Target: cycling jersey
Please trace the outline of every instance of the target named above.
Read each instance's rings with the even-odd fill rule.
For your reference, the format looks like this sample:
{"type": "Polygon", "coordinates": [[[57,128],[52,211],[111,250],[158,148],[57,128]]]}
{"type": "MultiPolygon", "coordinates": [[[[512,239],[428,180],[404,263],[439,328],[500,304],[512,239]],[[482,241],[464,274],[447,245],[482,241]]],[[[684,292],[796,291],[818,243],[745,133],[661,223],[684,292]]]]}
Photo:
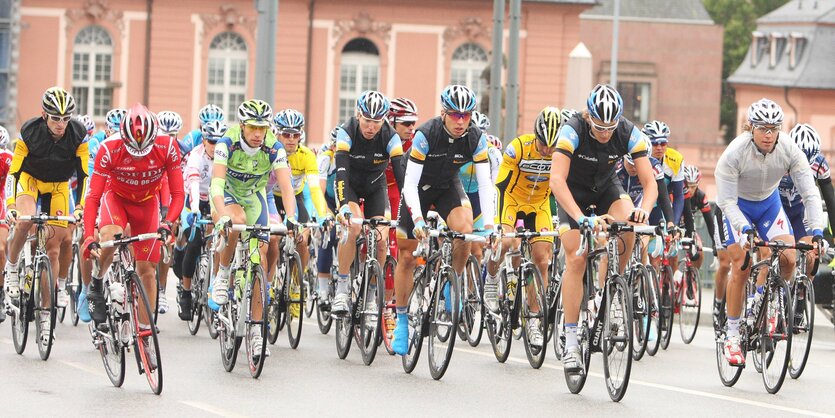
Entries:
{"type": "Polygon", "coordinates": [[[711,204],[709,203],[705,194],[701,189],[697,188],[692,194],[685,194],[685,207],[683,219],[686,236],[691,237],[695,236],[694,214],[698,212],[702,213],[708,232],[713,242],[713,247],[720,243],[715,240],[715,232],[714,217],[711,204]]]}
{"type": "MultiPolygon", "coordinates": [[[[291,182],[296,195],[302,193],[305,186],[310,183],[314,183],[318,189],[318,170],[316,156],[309,148],[299,144],[295,153],[289,154],[287,158],[289,166],[291,170],[291,182]]],[[[277,187],[273,190],[276,195],[281,196],[280,190],[277,187]]]]}
{"type": "MultiPolygon", "coordinates": [[[[474,163],[468,162],[461,167],[459,171],[460,179],[465,192],[469,195],[478,192],[478,183],[474,163]]],[[[491,181],[494,185],[498,177],[502,160],[502,150],[489,144],[488,149],[488,158],[490,166],[490,175],[491,181]]],[[[478,209],[475,206],[474,211],[478,209]]]]}
{"type": "Polygon", "coordinates": [[[185,157],[198,146],[202,143],[202,131],[199,129],[194,129],[186,134],[184,137],[178,140],[178,145],[182,156],[185,157]]]}
{"type": "Polygon", "coordinates": [[[220,179],[217,188],[210,186],[210,193],[211,197],[225,193],[238,197],[250,196],[259,191],[264,191],[271,171],[288,167],[286,152],[283,146],[270,131],[266,132],[266,137],[260,148],[251,157],[242,147],[242,134],[239,124],[229,128],[225,136],[218,141],[215,147],[214,163],[225,166],[228,170],[225,178],[220,179]]]}
{"type": "Polygon", "coordinates": [[[325,194],[327,199],[331,200],[335,200],[334,186],[336,175],[336,167],[334,159],[334,150],[328,144],[324,144],[317,158],[319,177],[320,180],[325,180],[326,184],[325,194]]]}
{"type": "Polygon", "coordinates": [[[200,201],[208,201],[209,197],[209,190],[211,179],[213,161],[206,153],[204,146],[202,144],[194,148],[192,153],[189,154],[184,173],[185,181],[185,188],[188,192],[189,199],[192,212],[198,212],[200,201]]]}
{"type": "Polygon", "coordinates": [[[88,160],[88,174],[91,176],[94,170],[95,160],[99,146],[107,137],[105,131],[102,130],[97,132],[93,135],[89,136],[87,140],[88,144],[89,159],[88,160]]]}
{"type": "Polygon", "coordinates": [[[671,147],[667,147],[662,161],[664,174],[668,182],[684,181],[684,174],[682,169],[684,165],[683,162],[683,155],[671,147]]]}
{"type": "MultiPolygon", "coordinates": [[[[616,166],[616,173],[625,191],[630,197],[633,203],[636,207],[640,207],[643,197],[643,187],[639,180],[638,176],[630,176],[625,167],[624,168],[624,163],[621,159],[616,166]]],[[[649,160],[653,170],[654,177],[656,181],[664,181],[665,178],[661,162],[650,155],[649,160]]],[[[659,189],[659,197],[661,193],[659,189]]]]}
{"type": "MultiPolygon", "coordinates": [[[[13,154],[9,151],[5,149],[0,149],[0,184],[5,185],[10,178],[8,176],[13,158],[13,154]]],[[[6,208],[5,204],[0,204],[0,219],[5,219],[6,212],[6,208]]],[[[5,187],[0,190],[0,200],[5,201],[5,187]]],[[[3,223],[0,227],[8,229],[8,225],[3,223]]]]}
{"type": "Polygon", "coordinates": [[[550,177],[551,159],[541,155],[536,146],[536,138],[534,134],[526,134],[512,140],[506,147],[500,167],[497,185],[501,200],[504,193],[512,195],[518,200],[535,203],[544,202],[550,193],[549,181],[550,177]]]}
{"type": "MultiPolygon", "coordinates": [[[[787,173],[782,178],[779,184],[778,188],[782,202],[785,207],[789,207],[796,206],[802,203],[802,198],[791,176],[787,173]]],[[[831,178],[831,171],[828,163],[822,154],[818,154],[813,160],[810,165],[811,171],[814,179],[819,183],[831,178]]]]}

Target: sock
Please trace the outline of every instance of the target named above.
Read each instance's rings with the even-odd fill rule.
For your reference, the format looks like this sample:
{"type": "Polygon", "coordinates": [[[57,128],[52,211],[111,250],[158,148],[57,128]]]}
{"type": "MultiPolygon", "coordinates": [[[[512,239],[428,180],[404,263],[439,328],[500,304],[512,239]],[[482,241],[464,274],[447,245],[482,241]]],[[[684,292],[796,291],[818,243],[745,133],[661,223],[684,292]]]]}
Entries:
{"type": "Polygon", "coordinates": [[[89,285],[90,290],[93,291],[97,292],[101,292],[103,288],[103,283],[102,279],[94,277],[92,277],[92,279],[89,285]]]}
{"type": "Polygon", "coordinates": [[[342,274],[338,275],[337,284],[337,293],[342,294],[347,293],[349,292],[348,283],[348,275],[340,275],[342,274]]]}
{"type": "Polygon", "coordinates": [[[492,284],[498,283],[497,282],[498,280],[496,275],[492,275],[488,272],[486,277],[486,281],[492,284]]]}
{"type": "Polygon", "coordinates": [[[398,316],[402,314],[403,315],[407,315],[408,311],[408,307],[403,307],[397,306],[396,308],[396,312],[398,316]]]}
{"type": "Polygon", "coordinates": [[[58,289],[65,289],[67,280],[66,278],[58,278],[58,289]]]}
{"type": "Polygon", "coordinates": [[[321,296],[325,295],[328,291],[329,285],[329,281],[330,281],[328,277],[318,277],[318,292],[320,296],[321,296]]]}
{"type": "Polygon", "coordinates": [[[738,317],[733,318],[728,316],[727,323],[727,337],[739,337],[739,332],[740,318],[738,317]]]}
{"type": "MultiPolygon", "coordinates": [[[[402,326],[399,324],[404,324],[404,327],[404,328],[408,329],[405,325],[406,324],[408,324],[408,315],[406,312],[400,313],[399,310],[401,308],[396,308],[398,309],[397,318],[397,327],[398,327],[402,326]]],[[[403,308],[404,310],[407,308],[403,308]]]]}
{"type": "Polygon", "coordinates": [[[577,336],[577,323],[565,323],[565,347],[567,351],[567,349],[579,346],[579,342],[577,336]]]}

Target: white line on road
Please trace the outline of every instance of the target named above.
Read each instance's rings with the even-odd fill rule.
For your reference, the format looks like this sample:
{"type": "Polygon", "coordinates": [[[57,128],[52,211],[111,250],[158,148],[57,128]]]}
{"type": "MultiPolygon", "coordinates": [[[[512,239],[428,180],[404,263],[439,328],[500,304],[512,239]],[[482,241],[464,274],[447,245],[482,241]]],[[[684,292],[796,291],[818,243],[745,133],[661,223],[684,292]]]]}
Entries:
{"type": "MultiPolygon", "coordinates": [[[[635,385],[644,386],[674,392],[737,403],[790,413],[809,416],[834,418],[835,415],[814,411],[794,408],[755,401],[724,395],[679,387],[632,379],[628,383],[635,385]]],[[[496,358],[492,353],[485,353],[465,348],[457,348],[456,346],[455,351],[478,355],[483,357],[496,358]]],[[[528,365],[527,359],[508,357],[508,361],[512,361],[516,363],[528,365]]],[[[562,367],[549,364],[543,364],[542,367],[557,370],[563,370],[562,367]]],[[[592,377],[604,378],[604,375],[594,372],[587,373],[592,377]]]]}
{"type": "Polygon", "coordinates": [[[180,400],[179,402],[188,406],[216,415],[226,417],[245,417],[245,416],[222,409],[211,405],[200,402],[190,401],[186,401],[180,400]]]}
{"type": "Polygon", "coordinates": [[[104,377],[108,377],[99,369],[92,368],[78,363],[61,360],[59,362],[66,365],[92,374],[97,376],[104,377]]]}

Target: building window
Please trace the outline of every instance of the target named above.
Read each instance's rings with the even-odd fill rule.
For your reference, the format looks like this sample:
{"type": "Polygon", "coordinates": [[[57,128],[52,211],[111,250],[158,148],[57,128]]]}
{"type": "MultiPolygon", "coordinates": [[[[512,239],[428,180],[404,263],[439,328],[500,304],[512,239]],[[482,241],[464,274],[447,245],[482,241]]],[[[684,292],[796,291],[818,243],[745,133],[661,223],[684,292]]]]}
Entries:
{"type": "Polygon", "coordinates": [[[453,54],[451,64],[451,83],[468,86],[476,93],[479,104],[480,103],[484,92],[487,88],[487,85],[481,77],[482,74],[489,64],[487,54],[484,49],[474,43],[467,43],[458,47],[453,54]]]}
{"type": "Polygon", "coordinates": [[[347,122],[355,113],[356,100],[363,91],[370,90],[378,90],[379,78],[379,52],[375,45],[366,38],[356,38],[346,44],[342,51],[341,57],[338,123],[347,122]]]}
{"type": "Polygon", "coordinates": [[[72,86],[72,93],[76,100],[79,114],[88,114],[95,118],[103,118],[112,106],[112,93],[111,80],[113,49],[112,39],[105,29],[99,26],[88,26],[80,31],[75,38],[73,50],[72,86]]]}
{"type": "Polygon", "coordinates": [[[216,36],[212,41],[209,48],[208,63],[207,103],[216,104],[226,111],[227,120],[232,120],[236,118],[238,106],[245,100],[247,88],[247,77],[248,71],[247,66],[248,58],[246,42],[240,35],[232,32],[225,32],[216,36]]]}
{"type": "Polygon", "coordinates": [[[618,82],[618,89],[624,101],[624,107],[623,116],[637,124],[647,122],[650,118],[649,112],[650,106],[650,97],[651,87],[650,83],[632,82],[618,82]]]}

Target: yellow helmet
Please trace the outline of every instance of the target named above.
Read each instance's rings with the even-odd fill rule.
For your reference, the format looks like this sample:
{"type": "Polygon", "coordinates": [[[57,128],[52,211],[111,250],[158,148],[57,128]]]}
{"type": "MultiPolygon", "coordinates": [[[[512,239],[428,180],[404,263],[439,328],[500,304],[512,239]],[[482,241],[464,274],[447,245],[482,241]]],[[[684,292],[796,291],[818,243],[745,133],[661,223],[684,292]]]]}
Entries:
{"type": "Polygon", "coordinates": [[[536,119],[534,132],[537,139],[545,145],[546,147],[551,148],[555,146],[557,139],[559,130],[562,124],[561,110],[559,108],[550,106],[544,108],[539,114],[536,119]]]}

